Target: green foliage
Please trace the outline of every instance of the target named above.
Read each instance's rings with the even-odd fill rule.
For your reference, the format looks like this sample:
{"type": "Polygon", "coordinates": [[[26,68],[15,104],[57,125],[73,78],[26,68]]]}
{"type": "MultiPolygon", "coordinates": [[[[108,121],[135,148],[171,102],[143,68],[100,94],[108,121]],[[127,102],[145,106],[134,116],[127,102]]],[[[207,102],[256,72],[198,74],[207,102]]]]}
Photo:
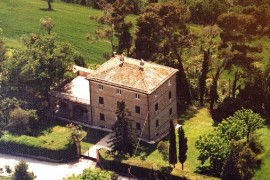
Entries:
{"type": "Polygon", "coordinates": [[[224,180],[237,180],[241,179],[241,177],[238,166],[239,154],[243,147],[243,143],[242,143],[239,141],[232,141],[230,144],[230,152],[226,160],[222,170],[222,174],[221,179],[224,180]]]}
{"type": "Polygon", "coordinates": [[[74,175],[70,176],[72,177],[64,178],[64,180],[98,180],[103,179],[103,180],[107,179],[116,180],[118,179],[118,177],[114,172],[102,170],[98,168],[94,168],[96,169],[85,169],[82,174],[76,176],[74,175]]]}
{"type": "Polygon", "coordinates": [[[258,159],[256,155],[248,146],[244,146],[243,150],[239,153],[239,160],[238,165],[242,179],[252,179],[255,173],[255,168],[257,167],[257,163],[258,159]]]}
{"type": "Polygon", "coordinates": [[[15,180],[32,180],[36,178],[36,177],[33,172],[28,172],[28,166],[25,161],[20,161],[18,165],[15,166],[15,170],[12,176],[12,179],[15,180]]]}
{"type": "Polygon", "coordinates": [[[23,38],[26,49],[20,50],[15,51],[13,57],[4,61],[2,66],[3,72],[2,71],[3,81],[10,90],[15,91],[13,95],[14,96],[23,101],[27,101],[29,109],[37,108],[42,111],[48,108],[49,100],[49,95],[51,88],[55,87],[65,76],[67,71],[68,66],[74,61],[74,57],[76,53],[70,45],[66,43],[61,43],[57,41],[55,36],[43,36],[32,34],[23,38]]]}
{"type": "Polygon", "coordinates": [[[41,18],[40,21],[40,29],[48,32],[49,36],[51,32],[51,31],[55,25],[55,24],[52,18],[47,16],[48,17],[41,18]]]}
{"type": "Polygon", "coordinates": [[[170,125],[169,140],[169,162],[171,165],[172,163],[175,168],[175,164],[177,163],[177,157],[176,142],[175,128],[172,120],[170,120],[170,125]]]}
{"type": "Polygon", "coordinates": [[[118,45],[117,52],[119,53],[123,53],[123,51],[126,51],[128,56],[132,43],[132,37],[130,31],[132,24],[131,22],[125,22],[126,17],[130,11],[130,9],[124,2],[124,0],[116,0],[115,2],[111,3],[109,3],[105,1],[99,1],[98,4],[103,11],[104,15],[100,17],[95,16],[91,16],[90,19],[92,19],[96,20],[99,24],[99,29],[95,31],[95,37],[94,37],[90,34],[89,34],[85,37],[91,42],[95,42],[98,40],[103,40],[108,43],[111,44],[112,51],[112,55],[113,55],[117,46],[116,46],[114,41],[114,37],[115,35],[118,39],[118,45]]]}
{"type": "MultiPolygon", "coordinates": [[[[20,106],[20,102],[15,98],[1,98],[0,96],[0,125],[1,123],[0,127],[5,127],[9,122],[10,112],[15,109],[19,107],[20,106]]],[[[1,87],[0,90],[2,94],[6,96],[4,92],[2,91],[5,91],[4,88],[1,87]]]]}
{"type": "Polygon", "coordinates": [[[10,132],[17,134],[32,134],[33,136],[34,131],[37,130],[38,124],[38,118],[36,110],[26,110],[19,108],[18,108],[11,111],[9,117],[9,122],[6,127],[10,132]]]}
{"type": "MultiPolygon", "coordinates": [[[[242,125],[241,127],[245,132],[248,142],[250,137],[257,129],[260,129],[264,127],[265,120],[258,114],[253,112],[252,110],[248,109],[244,109],[237,111],[232,117],[226,118],[230,121],[232,121],[244,123],[243,127],[242,125]]],[[[240,127],[239,128],[238,130],[240,130],[240,127]]]]}
{"type": "Polygon", "coordinates": [[[184,168],[184,162],[186,161],[187,157],[187,149],[188,151],[187,142],[187,138],[185,137],[185,133],[183,128],[181,125],[178,130],[179,146],[179,161],[182,165],[182,171],[184,168]]]}
{"type": "Polygon", "coordinates": [[[227,12],[227,10],[230,6],[230,5],[229,1],[225,0],[194,0],[196,1],[192,1],[188,2],[191,13],[191,21],[194,23],[205,25],[210,25],[215,24],[216,21],[219,15],[220,15],[223,13],[227,12]]]}
{"type": "Polygon", "coordinates": [[[222,101],[222,103],[218,105],[217,109],[214,110],[212,114],[212,117],[215,121],[220,122],[224,119],[228,118],[228,117],[233,115],[236,111],[241,109],[243,105],[242,104],[241,100],[237,98],[227,97],[222,101]]]}
{"type": "Polygon", "coordinates": [[[181,96],[189,105],[191,102],[191,96],[189,86],[183,64],[183,59],[182,55],[184,50],[191,45],[192,38],[187,28],[186,23],[189,18],[189,12],[188,7],[177,2],[170,1],[165,3],[153,3],[146,7],[145,11],[137,17],[137,27],[134,53],[138,59],[142,59],[152,61],[172,67],[179,69],[178,78],[179,91],[178,92],[181,96]]]}
{"type": "Polygon", "coordinates": [[[229,145],[232,140],[237,140],[244,139],[246,136],[248,141],[250,137],[257,129],[260,129],[264,127],[264,119],[260,117],[260,115],[255,113],[251,110],[247,109],[243,109],[238,111],[232,116],[221,122],[215,130],[203,136],[200,136],[199,140],[196,142],[195,147],[199,150],[200,154],[198,158],[203,164],[209,158],[213,174],[220,176],[222,168],[223,164],[224,166],[225,161],[229,154],[229,149],[230,149],[229,145]]]}
{"type": "Polygon", "coordinates": [[[157,145],[158,152],[162,155],[162,159],[167,162],[169,159],[169,152],[168,143],[163,141],[160,141],[157,145]]]}
{"type": "Polygon", "coordinates": [[[68,138],[69,141],[76,144],[77,148],[77,156],[80,157],[81,153],[81,144],[80,144],[82,140],[84,137],[84,133],[82,129],[82,126],[78,125],[75,125],[71,123],[66,126],[70,129],[71,132],[69,137],[68,138]]]}
{"type": "Polygon", "coordinates": [[[116,122],[115,123],[112,128],[114,133],[111,137],[110,140],[111,144],[112,142],[111,147],[114,152],[118,152],[118,154],[122,155],[127,153],[131,156],[133,155],[136,147],[137,139],[136,132],[132,125],[132,121],[129,119],[130,113],[131,112],[127,109],[124,101],[123,101],[121,102],[120,102],[115,113],[117,118],[116,122]]]}

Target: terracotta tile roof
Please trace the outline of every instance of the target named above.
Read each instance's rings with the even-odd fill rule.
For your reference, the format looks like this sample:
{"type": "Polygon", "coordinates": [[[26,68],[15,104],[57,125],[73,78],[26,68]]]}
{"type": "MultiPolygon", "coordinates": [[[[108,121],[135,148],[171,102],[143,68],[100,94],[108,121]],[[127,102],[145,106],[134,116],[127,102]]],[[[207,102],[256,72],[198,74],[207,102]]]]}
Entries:
{"type": "Polygon", "coordinates": [[[179,70],[165,66],[164,66],[149,62],[143,62],[144,65],[139,64],[143,61],[125,57],[124,56],[124,61],[121,61],[121,56],[116,56],[103,64],[92,74],[87,77],[88,79],[106,84],[109,84],[120,87],[127,88],[145,93],[150,94],[158,87],[162,84],[179,70]]]}

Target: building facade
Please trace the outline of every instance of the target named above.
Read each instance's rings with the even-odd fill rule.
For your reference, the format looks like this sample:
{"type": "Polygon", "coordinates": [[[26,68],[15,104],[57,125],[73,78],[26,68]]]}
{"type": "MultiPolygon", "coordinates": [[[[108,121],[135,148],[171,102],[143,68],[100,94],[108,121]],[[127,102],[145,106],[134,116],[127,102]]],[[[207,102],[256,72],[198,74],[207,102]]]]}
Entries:
{"type": "Polygon", "coordinates": [[[116,120],[115,112],[117,108],[117,104],[122,101],[125,101],[126,106],[131,113],[131,117],[134,127],[137,131],[138,135],[142,133],[142,138],[148,141],[156,141],[169,132],[169,121],[177,119],[176,90],[176,76],[177,70],[172,68],[152,63],[121,56],[117,56],[102,64],[97,70],[85,72],[86,70],[82,68],[77,70],[78,76],[71,81],[62,85],[52,93],[53,113],[54,117],[59,117],[65,120],[73,121],[89,125],[106,129],[110,129],[116,120]],[[80,82],[83,85],[78,84],[74,81],[80,82]],[[62,93],[66,93],[65,97],[62,93]],[[70,113],[65,114],[66,111],[70,113]]]}

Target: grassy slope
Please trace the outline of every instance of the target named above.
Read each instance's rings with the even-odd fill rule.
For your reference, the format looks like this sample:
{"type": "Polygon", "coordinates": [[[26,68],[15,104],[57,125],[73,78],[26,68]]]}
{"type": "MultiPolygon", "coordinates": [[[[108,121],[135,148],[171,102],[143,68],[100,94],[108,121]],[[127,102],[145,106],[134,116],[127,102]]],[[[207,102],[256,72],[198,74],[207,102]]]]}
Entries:
{"type": "Polygon", "coordinates": [[[54,33],[57,33],[58,37],[61,41],[66,41],[72,44],[83,56],[88,63],[93,63],[95,62],[100,63],[105,61],[102,55],[106,52],[110,52],[110,45],[106,43],[100,42],[94,44],[90,44],[85,38],[86,33],[93,33],[97,27],[97,22],[88,20],[89,15],[101,15],[102,11],[95,10],[90,8],[77,5],[64,3],[59,0],[55,0],[53,4],[54,11],[46,11],[41,9],[47,8],[46,2],[39,0],[11,0],[0,0],[0,27],[3,29],[5,38],[7,42],[7,46],[11,48],[16,48],[21,47],[19,38],[24,34],[32,33],[40,33],[39,25],[39,21],[41,17],[49,16],[53,18],[55,22],[56,26],[53,30],[54,33]]]}

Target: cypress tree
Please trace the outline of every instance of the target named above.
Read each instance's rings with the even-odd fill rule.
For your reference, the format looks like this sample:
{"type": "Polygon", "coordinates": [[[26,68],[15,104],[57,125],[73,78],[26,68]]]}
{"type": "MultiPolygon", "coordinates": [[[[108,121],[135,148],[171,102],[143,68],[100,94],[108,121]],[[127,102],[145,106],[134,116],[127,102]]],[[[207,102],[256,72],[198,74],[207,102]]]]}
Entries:
{"type": "Polygon", "coordinates": [[[177,158],[176,143],[176,138],[174,125],[172,120],[170,120],[170,130],[169,134],[170,132],[169,143],[170,143],[169,148],[169,162],[171,165],[172,163],[175,168],[175,164],[177,163],[177,158]]]}
{"type": "Polygon", "coordinates": [[[187,157],[187,155],[186,155],[188,147],[187,146],[187,138],[185,137],[185,133],[183,128],[182,127],[181,125],[178,130],[179,142],[179,161],[182,165],[182,171],[184,168],[184,162],[186,161],[187,157]]]}
{"type": "Polygon", "coordinates": [[[136,147],[137,139],[136,133],[132,126],[132,122],[128,117],[130,116],[130,112],[127,108],[126,110],[125,102],[123,101],[119,103],[119,104],[116,111],[117,120],[113,126],[113,134],[110,139],[109,143],[112,143],[110,147],[111,147],[114,152],[118,152],[120,154],[124,154],[128,153],[131,157],[134,153],[134,151],[136,147]]]}

